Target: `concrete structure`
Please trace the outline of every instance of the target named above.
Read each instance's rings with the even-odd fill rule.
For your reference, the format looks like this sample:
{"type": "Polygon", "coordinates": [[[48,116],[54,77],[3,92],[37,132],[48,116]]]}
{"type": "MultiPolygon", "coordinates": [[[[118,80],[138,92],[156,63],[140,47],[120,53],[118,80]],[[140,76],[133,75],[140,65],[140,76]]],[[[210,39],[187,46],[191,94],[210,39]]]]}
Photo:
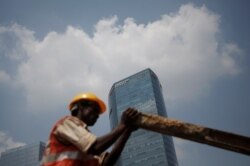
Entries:
{"type": "MultiPolygon", "coordinates": [[[[162,116],[167,117],[166,109],[162,93],[161,85],[155,73],[151,69],[147,69],[142,71],[124,79],[113,84],[109,94],[109,100],[110,116],[111,128],[114,128],[119,122],[122,113],[126,108],[131,107],[137,108],[139,111],[152,114],[156,114],[162,116]]],[[[133,133],[128,141],[118,162],[117,161],[117,165],[122,166],[154,166],[177,166],[178,164],[175,151],[173,142],[172,137],[140,129],[133,133]]]]}
{"type": "Polygon", "coordinates": [[[15,148],[7,150],[6,151],[1,153],[0,164],[0,166],[38,166],[40,165],[40,161],[42,158],[43,153],[45,148],[45,143],[41,142],[36,143],[15,148]]]}

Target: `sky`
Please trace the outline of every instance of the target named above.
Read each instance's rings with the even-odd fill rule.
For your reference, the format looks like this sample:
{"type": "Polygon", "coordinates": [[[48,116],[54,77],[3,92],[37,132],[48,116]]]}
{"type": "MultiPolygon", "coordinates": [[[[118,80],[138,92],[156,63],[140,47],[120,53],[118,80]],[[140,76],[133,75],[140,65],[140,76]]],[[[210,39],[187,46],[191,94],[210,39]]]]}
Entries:
{"type": "MultiPolygon", "coordinates": [[[[0,0],[0,151],[40,141],[46,142],[51,128],[58,119],[69,114],[67,106],[74,95],[83,92],[93,92],[107,103],[109,91],[113,83],[147,68],[151,68],[159,78],[161,83],[169,117],[187,122],[242,135],[250,137],[250,101],[250,56],[250,40],[249,1],[245,0],[192,0],[188,1],[184,0],[175,1],[165,0],[129,0],[125,1],[105,0],[77,0],[73,1],[63,0],[45,1],[17,0],[0,0]]],[[[233,166],[237,165],[244,166],[250,166],[250,157],[245,155],[177,138],[173,138],[178,160],[180,166],[199,166],[222,165],[233,166]]],[[[100,136],[110,131],[108,110],[91,130],[98,136],[100,136]]]]}

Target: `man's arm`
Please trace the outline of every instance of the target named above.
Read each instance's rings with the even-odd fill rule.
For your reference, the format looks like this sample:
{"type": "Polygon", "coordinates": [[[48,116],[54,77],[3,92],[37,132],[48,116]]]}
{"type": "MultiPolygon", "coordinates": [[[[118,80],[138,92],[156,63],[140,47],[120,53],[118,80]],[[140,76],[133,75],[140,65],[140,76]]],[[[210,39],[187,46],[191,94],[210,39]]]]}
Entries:
{"type": "Polygon", "coordinates": [[[113,149],[112,150],[104,160],[102,165],[105,166],[111,166],[115,164],[115,163],[118,159],[128,139],[131,134],[132,131],[134,131],[130,128],[126,128],[125,130],[115,144],[113,149]]]}
{"type": "Polygon", "coordinates": [[[122,135],[124,135],[124,132],[128,134],[127,132],[127,128],[131,126],[129,125],[137,118],[139,114],[136,110],[132,108],[128,108],[127,110],[123,112],[120,124],[112,131],[108,134],[104,136],[97,138],[96,142],[92,145],[88,151],[88,153],[95,155],[98,155],[103,152],[107,149],[122,135]]]}
{"type": "Polygon", "coordinates": [[[125,130],[126,128],[127,127],[123,124],[119,124],[116,128],[109,133],[103,136],[97,138],[95,143],[92,145],[88,151],[88,153],[95,155],[99,155],[100,154],[110,147],[121,135],[125,130]]]}

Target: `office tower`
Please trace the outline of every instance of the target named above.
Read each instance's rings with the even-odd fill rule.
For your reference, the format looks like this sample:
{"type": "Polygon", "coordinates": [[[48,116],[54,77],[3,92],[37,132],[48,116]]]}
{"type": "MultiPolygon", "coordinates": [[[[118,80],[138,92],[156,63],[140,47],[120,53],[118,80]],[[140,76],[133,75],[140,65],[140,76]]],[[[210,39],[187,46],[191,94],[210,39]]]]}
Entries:
{"type": "MultiPolygon", "coordinates": [[[[157,114],[161,116],[167,117],[166,110],[162,93],[161,85],[155,73],[150,69],[146,69],[142,71],[124,79],[113,84],[109,94],[109,100],[110,118],[111,128],[114,128],[119,122],[122,113],[126,108],[131,107],[135,108],[142,112],[153,114],[157,114]]],[[[177,166],[178,164],[175,151],[173,142],[172,137],[149,131],[139,129],[132,134],[125,147],[116,165],[123,166],[177,166]]]]}
{"type": "Polygon", "coordinates": [[[45,143],[41,142],[37,143],[36,143],[23,146],[7,150],[6,151],[1,153],[0,164],[0,166],[38,166],[40,165],[40,161],[42,158],[43,153],[45,149],[45,143]]]}

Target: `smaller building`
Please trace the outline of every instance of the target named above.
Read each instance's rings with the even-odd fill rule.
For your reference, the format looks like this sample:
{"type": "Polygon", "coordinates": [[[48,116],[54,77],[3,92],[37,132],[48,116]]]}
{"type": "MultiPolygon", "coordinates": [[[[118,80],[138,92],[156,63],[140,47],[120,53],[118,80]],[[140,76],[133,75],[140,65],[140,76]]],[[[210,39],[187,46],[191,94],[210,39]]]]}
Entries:
{"type": "Polygon", "coordinates": [[[19,147],[7,150],[6,151],[1,153],[0,162],[0,166],[39,166],[45,149],[45,143],[41,142],[37,142],[39,143],[35,143],[19,147]]]}

